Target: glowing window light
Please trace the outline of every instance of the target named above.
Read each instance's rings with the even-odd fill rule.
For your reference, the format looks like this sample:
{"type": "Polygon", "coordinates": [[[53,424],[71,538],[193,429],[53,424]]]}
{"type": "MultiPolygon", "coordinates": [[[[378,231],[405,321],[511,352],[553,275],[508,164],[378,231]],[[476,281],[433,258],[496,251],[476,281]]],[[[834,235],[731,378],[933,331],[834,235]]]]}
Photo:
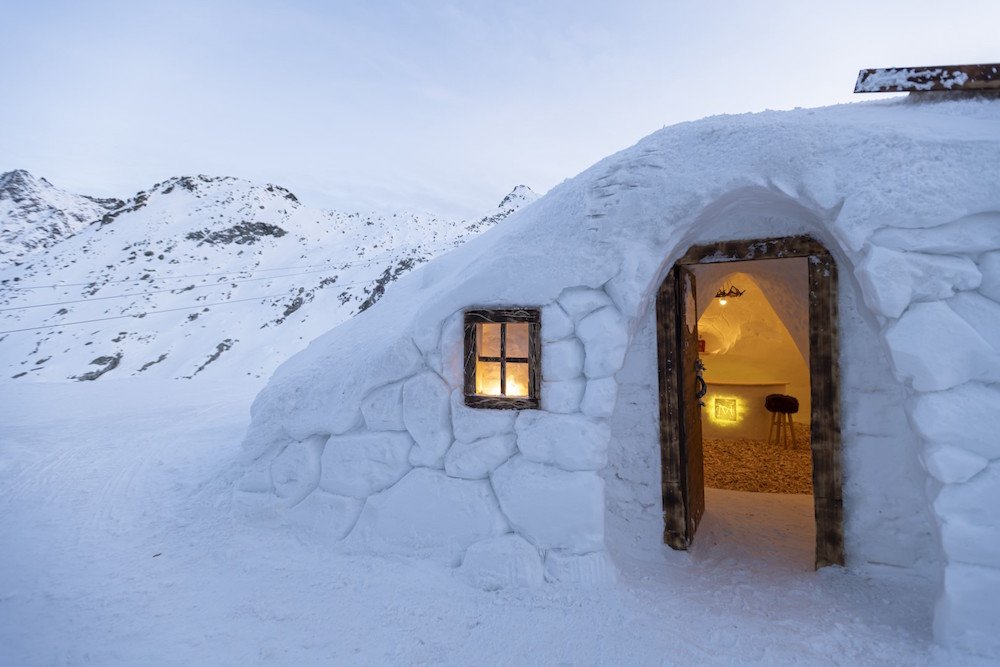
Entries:
{"type": "Polygon", "coordinates": [[[473,407],[512,408],[538,408],[540,328],[540,314],[538,310],[520,309],[466,311],[465,315],[466,333],[466,404],[473,407]]]}

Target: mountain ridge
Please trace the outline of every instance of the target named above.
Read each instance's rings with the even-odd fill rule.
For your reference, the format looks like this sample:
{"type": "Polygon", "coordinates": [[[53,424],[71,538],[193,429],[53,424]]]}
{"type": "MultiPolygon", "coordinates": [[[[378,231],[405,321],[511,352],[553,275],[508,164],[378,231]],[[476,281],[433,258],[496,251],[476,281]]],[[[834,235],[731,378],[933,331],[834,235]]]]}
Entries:
{"type": "MultiPolygon", "coordinates": [[[[373,214],[326,211],[304,206],[288,188],[229,177],[199,175],[171,177],[111,206],[96,205],[89,210],[97,215],[74,232],[32,237],[33,244],[0,266],[0,373],[38,381],[91,380],[140,374],[179,377],[231,372],[265,378],[282,359],[331,327],[376,303],[391,283],[420,264],[499,223],[538,197],[528,188],[518,185],[495,210],[473,220],[456,220],[421,214],[373,214]]],[[[78,205],[82,200],[24,172],[11,179],[37,188],[28,208],[39,208],[39,193],[78,205]]],[[[3,228],[23,232],[34,219],[15,210],[0,218],[3,228]]]]}

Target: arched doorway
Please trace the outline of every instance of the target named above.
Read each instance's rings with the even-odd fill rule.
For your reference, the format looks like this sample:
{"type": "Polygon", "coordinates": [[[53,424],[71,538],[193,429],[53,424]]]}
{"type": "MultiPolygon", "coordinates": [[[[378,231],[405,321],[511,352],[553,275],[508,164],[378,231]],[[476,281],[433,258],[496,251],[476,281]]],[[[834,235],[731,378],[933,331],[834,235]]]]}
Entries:
{"type": "Polygon", "coordinates": [[[686,549],[694,539],[705,505],[701,417],[700,368],[696,279],[691,267],[700,264],[791,258],[806,258],[808,278],[808,342],[810,437],[813,500],[816,525],[815,567],[844,563],[844,552],[837,319],[837,274],[834,259],[822,245],[808,236],[782,238],[746,241],[730,241],[692,247],[675,264],[658,290],[656,305],[662,492],[664,519],[663,541],[674,549],[686,549]]]}

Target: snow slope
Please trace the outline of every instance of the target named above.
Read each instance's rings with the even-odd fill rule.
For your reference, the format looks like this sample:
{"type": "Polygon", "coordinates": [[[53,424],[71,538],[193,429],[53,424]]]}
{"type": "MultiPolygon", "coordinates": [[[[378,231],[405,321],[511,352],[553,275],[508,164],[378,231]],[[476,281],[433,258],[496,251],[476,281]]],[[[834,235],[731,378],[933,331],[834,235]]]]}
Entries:
{"type": "Polygon", "coordinates": [[[322,211],[304,206],[287,189],[224,177],[177,177],[157,184],[109,211],[94,204],[91,209],[69,206],[87,200],[59,191],[22,171],[4,175],[5,182],[28,184],[47,195],[48,216],[75,220],[86,213],[93,222],[67,237],[61,232],[38,237],[49,228],[36,220],[36,201],[8,211],[0,220],[11,237],[30,238],[48,246],[0,269],[0,367],[6,376],[36,381],[85,380],[136,374],[158,377],[190,377],[204,373],[218,377],[266,377],[276,365],[322,332],[372,305],[401,274],[492,226],[537,197],[529,188],[520,185],[493,211],[477,221],[454,221],[423,214],[370,215],[322,211]]]}
{"type": "Polygon", "coordinates": [[[725,492],[711,496],[700,536],[705,549],[684,553],[617,541],[618,585],[598,588],[551,585],[532,589],[485,591],[469,586],[452,572],[424,562],[351,553],[315,531],[277,519],[248,523],[219,476],[237,455],[253,390],[247,383],[133,378],[92,383],[0,383],[0,532],[7,537],[0,553],[0,665],[15,665],[474,664],[792,664],[919,665],[931,662],[926,584],[892,568],[875,576],[836,569],[812,573],[807,510],[800,498],[755,505],[725,492]],[[765,513],[788,528],[761,534],[753,514],[765,513]]]}

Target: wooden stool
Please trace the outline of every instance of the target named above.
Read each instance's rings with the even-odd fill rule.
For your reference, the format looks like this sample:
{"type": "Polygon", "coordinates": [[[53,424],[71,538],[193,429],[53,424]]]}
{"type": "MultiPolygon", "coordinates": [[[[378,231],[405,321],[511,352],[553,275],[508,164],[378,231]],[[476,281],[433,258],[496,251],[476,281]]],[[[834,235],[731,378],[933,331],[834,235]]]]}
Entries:
{"type": "Polygon", "coordinates": [[[797,398],[788,395],[776,394],[771,394],[765,397],[765,407],[772,415],[769,431],[768,444],[783,444],[787,447],[790,433],[793,448],[797,445],[795,437],[792,415],[798,411],[799,405],[797,398]]]}

